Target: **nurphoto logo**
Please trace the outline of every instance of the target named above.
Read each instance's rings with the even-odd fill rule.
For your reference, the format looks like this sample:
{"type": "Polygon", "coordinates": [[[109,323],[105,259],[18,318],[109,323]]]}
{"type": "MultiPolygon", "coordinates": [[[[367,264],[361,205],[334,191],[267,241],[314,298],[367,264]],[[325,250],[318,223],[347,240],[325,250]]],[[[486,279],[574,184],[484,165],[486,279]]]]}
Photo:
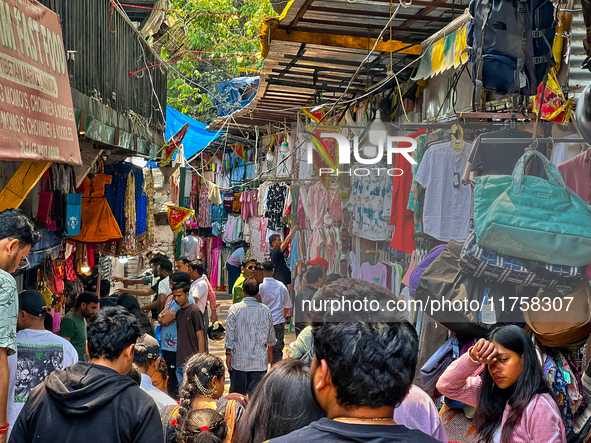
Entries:
{"type": "MultiPolygon", "coordinates": [[[[374,131],[370,130],[368,140],[360,149],[358,135],[353,136],[353,147],[345,135],[333,132],[317,132],[313,135],[322,145],[334,138],[338,147],[338,165],[351,165],[352,160],[362,165],[378,165],[383,164],[385,154],[387,165],[395,165],[395,155],[400,154],[412,165],[418,165],[410,154],[417,149],[417,142],[413,138],[401,136],[388,136],[386,131],[374,131]]],[[[319,175],[338,175],[343,174],[359,176],[367,176],[373,173],[379,175],[384,173],[393,176],[399,176],[403,174],[403,170],[399,168],[371,167],[348,167],[344,170],[339,167],[335,168],[319,168],[319,175]]],[[[314,145],[318,146],[318,143],[307,143],[307,163],[314,164],[313,155],[314,145]]]]}

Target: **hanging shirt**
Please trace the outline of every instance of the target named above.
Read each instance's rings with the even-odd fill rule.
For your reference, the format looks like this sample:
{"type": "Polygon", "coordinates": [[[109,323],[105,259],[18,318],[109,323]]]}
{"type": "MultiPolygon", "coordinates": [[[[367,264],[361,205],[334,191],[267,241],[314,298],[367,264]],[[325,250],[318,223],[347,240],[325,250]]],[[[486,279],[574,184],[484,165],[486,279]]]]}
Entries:
{"type": "Polygon", "coordinates": [[[589,161],[589,152],[585,151],[585,152],[559,165],[558,168],[562,175],[567,186],[587,203],[591,203],[591,179],[590,175],[591,171],[591,161],[589,161]]]}
{"type": "Polygon", "coordinates": [[[373,266],[366,262],[361,265],[358,278],[366,281],[374,285],[378,286],[382,286],[387,288],[387,279],[388,279],[386,266],[382,263],[377,263],[373,266]]]}
{"type": "Polygon", "coordinates": [[[423,218],[423,225],[425,233],[445,242],[452,240],[463,241],[468,237],[469,223],[472,211],[472,189],[468,186],[463,186],[460,182],[460,176],[466,165],[472,146],[470,142],[464,142],[464,150],[453,150],[450,140],[431,146],[424,155],[415,179],[426,191],[423,218]],[[457,180],[455,186],[453,180],[457,180]]]}

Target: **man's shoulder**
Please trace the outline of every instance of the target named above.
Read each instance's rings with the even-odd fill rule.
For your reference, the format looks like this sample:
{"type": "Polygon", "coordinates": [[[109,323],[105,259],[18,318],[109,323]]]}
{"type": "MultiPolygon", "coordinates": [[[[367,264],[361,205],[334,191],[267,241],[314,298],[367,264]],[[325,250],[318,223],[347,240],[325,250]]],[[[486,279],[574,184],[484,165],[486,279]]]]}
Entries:
{"type": "MultiPolygon", "coordinates": [[[[273,443],[299,443],[309,441],[314,441],[321,437],[327,438],[327,434],[316,427],[314,422],[309,425],[285,435],[268,440],[268,442],[273,443]]],[[[329,438],[325,441],[336,441],[329,438]]]]}
{"type": "Polygon", "coordinates": [[[24,345],[30,344],[31,345],[45,345],[49,346],[54,345],[60,345],[66,349],[70,349],[76,353],[75,349],[69,341],[49,331],[38,331],[39,333],[35,339],[31,340],[30,334],[27,334],[27,329],[17,332],[17,344],[24,345]]]}

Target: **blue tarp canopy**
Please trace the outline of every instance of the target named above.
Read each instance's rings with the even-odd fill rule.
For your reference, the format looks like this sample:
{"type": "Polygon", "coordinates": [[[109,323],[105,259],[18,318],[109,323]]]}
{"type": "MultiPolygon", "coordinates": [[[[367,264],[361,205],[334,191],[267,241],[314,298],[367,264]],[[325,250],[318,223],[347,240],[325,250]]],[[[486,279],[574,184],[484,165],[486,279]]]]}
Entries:
{"type": "Polygon", "coordinates": [[[242,77],[233,79],[227,82],[218,84],[220,90],[220,94],[221,103],[218,99],[213,101],[217,107],[219,117],[223,117],[243,108],[251,102],[254,98],[258,89],[259,83],[259,76],[253,77],[242,77]]]}
{"type": "Polygon", "coordinates": [[[205,129],[207,125],[191,118],[172,108],[167,105],[166,116],[165,140],[167,141],[182,128],[185,123],[189,123],[189,129],[183,140],[184,152],[187,160],[191,158],[201,151],[213,140],[222,135],[222,133],[210,132],[205,129]]]}

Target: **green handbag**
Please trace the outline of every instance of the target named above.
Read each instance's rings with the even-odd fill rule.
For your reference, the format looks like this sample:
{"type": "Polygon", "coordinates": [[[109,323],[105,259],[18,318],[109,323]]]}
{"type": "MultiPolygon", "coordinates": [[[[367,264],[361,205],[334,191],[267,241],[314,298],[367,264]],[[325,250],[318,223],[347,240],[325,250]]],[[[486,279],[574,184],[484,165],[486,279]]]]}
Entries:
{"type": "Polygon", "coordinates": [[[478,244],[495,252],[519,258],[560,265],[583,266],[591,262],[591,207],[579,197],[568,190],[558,169],[541,153],[534,150],[525,153],[517,163],[511,176],[485,176],[477,178],[474,194],[474,224],[478,244]],[[530,159],[536,155],[544,164],[546,173],[550,181],[538,177],[525,175],[524,168],[530,159]]]}

